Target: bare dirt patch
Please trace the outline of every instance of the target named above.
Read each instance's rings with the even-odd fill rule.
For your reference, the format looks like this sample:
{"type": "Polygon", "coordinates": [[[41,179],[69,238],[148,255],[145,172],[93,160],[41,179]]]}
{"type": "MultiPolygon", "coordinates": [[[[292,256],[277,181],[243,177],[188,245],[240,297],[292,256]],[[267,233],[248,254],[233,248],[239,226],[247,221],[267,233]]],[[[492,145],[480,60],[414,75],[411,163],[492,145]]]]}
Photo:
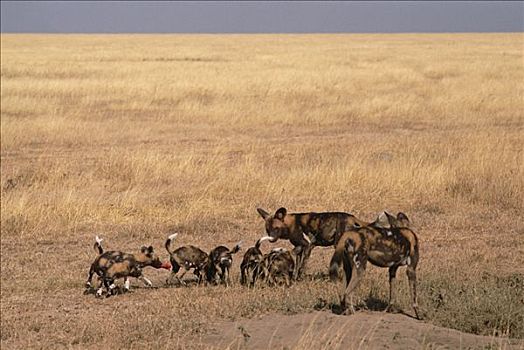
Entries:
{"type": "Polygon", "coordinates": [[[232,322],[223,321],[216,324],[210,334],[201,337],[198,341],[209,347],[239,349],[247,348],[252,349],[358,349],[491,349],[495,348],[516,349],[522,349],[524,342],[493,337],[474,335],[428,324],[405,315],[379,312],[362,312],[349,316],[343,316],[323,311],[291,315],[268,314],[251,319],[243,319],[232,322]]]}

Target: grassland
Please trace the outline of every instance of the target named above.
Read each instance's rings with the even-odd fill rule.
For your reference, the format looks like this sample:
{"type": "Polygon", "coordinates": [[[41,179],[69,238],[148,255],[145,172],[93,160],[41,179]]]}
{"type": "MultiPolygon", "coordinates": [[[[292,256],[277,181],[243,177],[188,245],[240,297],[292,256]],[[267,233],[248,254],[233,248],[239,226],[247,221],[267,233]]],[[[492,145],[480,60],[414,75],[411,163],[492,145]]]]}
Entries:
{"type": "MultiPolygon", "coordinates": [[[[524,338],[524,53],[524,34],[321,35],[1,35],[1,348],[42,347],[93,347],[190,346],[184,340],[205,335],[214,320],[235,319],[267,313],[301,313],[335,304],[339,286],[324,279],[332,248],[315,248],[308,269],[309,279],[288,289],[276,288],[243,289],[236,282],[232,288],[137,288],[132,294],[101,300],[82,295],[84,279],[95,252],[91,250],[94,234],[102,234],[107,248],[135,251],[142,244],[153,244],[164,258],[163,241],[170,232],[180,232],[178,244],[196,244],[208,250],[219,244],[231,244],[243,239],[247,247],[263,234],[263,224],[254,209],[259,206],[273,211],[283,205],[291,211],[347,211],[371,221],[380,210],[403,211],[410,217],[421,240],[420,301],[427,322],[477,334],[524,338]]],[[[387,298],[387,271],[371,267],[358,293],[362,307],[387,298]]],[[[401,270],[401,305],[409,311],[406,277],[401,270]]],[[[146,271],[156,285],[162,287],[167,273],[146,271]]]]}

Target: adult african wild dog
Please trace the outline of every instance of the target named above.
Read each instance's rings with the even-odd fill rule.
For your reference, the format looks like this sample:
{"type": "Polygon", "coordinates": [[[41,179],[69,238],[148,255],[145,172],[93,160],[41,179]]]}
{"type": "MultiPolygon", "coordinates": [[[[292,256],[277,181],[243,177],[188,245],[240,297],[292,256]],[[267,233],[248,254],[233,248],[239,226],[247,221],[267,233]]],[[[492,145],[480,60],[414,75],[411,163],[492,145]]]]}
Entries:
{"type": "Polygon", "coordinates": [[[241,268],[241,277],[240,281],[242,285],[246,285],[248,282],[249,277],[249,286],[253,287],[258,279],[263,280],[267,275],[267,270],[264,259],[264,255],[260,249],[261,243],[265,240],[270,239],[270,236],[260,238],[256,243],[255,246],[249,248],[244,255],[240,268],[241,268]]]}
{"type": "Polygon", "coordinates": [[[265,222],[266,233],[271,237],[270,242],[275,242],[279,239],[288,239],[295,247],[294,252],[297,257],[294,274],[294,278],[299,278],[302,274],[312,250],[315,246],[331,246],[335,244],[342,233],[349,229],[366,225],[366,223],[358,219],[352,214],[342,212],[302,213],[288,213],[286,208],[280,208],[272,215],[260,208],[256,209],[265,222]]]}
{"type": "Polygon", "coordinates": [[[416,317],[419,318],[417,303],[416,284],[416,269],[419,259],[419,245],[417,236],[409,227],[409,221],[406,215],[402,213],[398,213],[396,218],[385,212],[372,223],[364,227],[351,229],[343,233],[336,246],[335,251],[330,263],[330,275],[332,280],[338,279],[339,266],[343,266],[345,283],[340,295],[341,307],[346,313],[350,312],[354,313],[352,293],[359,283],[364,273],[368,261],[376,266],[389,268],[389,278],[390,290],[388,307],[390,311],[394,300],[394,285],[397,269],[401,266],[407,266],[407,273],[412,299],[412,304],[416,317]],[[350,295],[349,311],[346,307],[346,295],[350,295]]]}
{"type": "Polygon", "coordinates": [[[207,281],[214,284],[219,276],[221,282],[228,286],[229,286],[230,282],[229,270],[230,270],[232,263],[232,256],[240,250],[241,246],[241,242],[240,242],[231,249],[232,250],[222,245],[217,247],[212,250],[209,254],[210,263],[207,270],[207,281]]]}
{"type": "Polygon", "coordinates": [[[267,272],[266,282],[270,285],[274,285],[282,281],[289,287],[293,278],[295,263],[291,252],[284,248],[275,248],[265,256],[264,261],[264,265],[266,266],[267,272]]]}
{"type": "Polygon", "coordinates": [[[110,251],[104,252],[103,248],[101,244],[102,240],[97,235],[94,248],[98,255],[91,266],[86,284],[86,288],[92,288],[92,278],[95,273],[99,276],[101,282],[96,293],[97,296],[101,296],[103,292],[103,286],[106,286],[107,296],[113,295],[116,286],[115,281],[120,278],[125,278],[124,287],[126,291],[130,288],[128,277],[136,277],[148,286],[153,285],[150,281],[142,275],[142,269],[147,266],[151,266],[155,268],[163,268],[170,269],[170,263],[162,263],[158,256],[156,256],[152,246],[147,247],[143,246],[138,254],[133,254],[125,253],[118,251],[110,251]]]}
{"type": "Polygon", "coordinates": [[[168,237],[165,243],[165,247],[170,256],[170,260],[172,268],[171,274],[167,281],[170,284],[174,279],[180,283],[185,284],[182,279],[189,269],[193,269],[193,273],[198,279],[199,284],[203,281],[210,264],[210,260],[208,254],[199,248],[191,245],[183,246],[178,248],[173,251],[170,250],[170,246],[172,242],[177,237],[178,233],[174,233],[168,237]],[[177,274],[182,266],[185,269],[181,276],[177,276],[177,274]]]}

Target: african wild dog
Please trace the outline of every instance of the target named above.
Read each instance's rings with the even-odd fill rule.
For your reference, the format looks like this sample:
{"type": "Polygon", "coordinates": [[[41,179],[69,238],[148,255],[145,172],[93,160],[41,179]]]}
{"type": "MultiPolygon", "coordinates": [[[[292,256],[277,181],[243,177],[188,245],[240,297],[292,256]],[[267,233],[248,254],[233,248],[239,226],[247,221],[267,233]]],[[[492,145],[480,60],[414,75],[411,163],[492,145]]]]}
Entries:
{"type": "Polygon", "coordinates": [[[98,255],[91,266],[86,284],[86,287],[90,289],[92,278],[95,273],[99,276],[101,282],[96,292],[96,296],[101,296],[103,292],[103,286],[106,286],[107,296],[113,295],[116,287],[115,282],[118,278],[124,278],[124,288],[127,292],[130,287],[128,277],[136,277],[148,286],[153,285],[150,281],[142,275],[142,269],[147,266],[151,266],[155,268],[160,268],[171,269],[169,262],[162,263],[158,256],[156,256],[152,246],[147,247],[143,246],[139,254],[130,254],[117,251],[110,251],[104,252],[101,244],[102,240],[97,235],[94,248],[98,255]]]}
{"type": "Polygon", "coordinates": [[[174,279],[178,282],[185,285],[185,283],[182,279],[189,269],[193,269],[193,273],[198,279],[199,284],[203,281],[208,268],[209,268],[210,260],[208,254],[202,250],[194,246],[190,245],[180,247],[171,252],[170,248],[171,242],[177,237],[178,233],[174,233],[168,237],[165,243],[165,247],[169,254],[172,267],[171,275],[166,282],[171,283],[174,279]],[[178,277],[177,274],[182,266],[185,269],[181,276],[178,277]]]}
{"type": "Polygon", "coordinates": [[[304,213],[287,213],[286,208],[280,208],[272,215],[260,208],[256,209],[265,222],[266,231],[270,238],[270,242],[275,242],[279,239],[288,239],[295,247],[294,252],[297,257],[294,274],[294,279],[301,277],[308,259],[314,246],[334,246],[342,233],[349,229],[363,226],[367,224],[351,214],[342,212],[304,213]]]}
{"type": "Polygon", "coordinates": [[[266,255],[264,260],[267,271],[267,275],[266,280],[269,285],[274,285],[283,280],[285,284],[289,287],[293,278],[295,263],[291,252],[284,248],[274,248],[271,252],[266,255]]]}
{"type": "Polygon", "coordinates": [[[271,238],[268,236],[260,238],[256,243],[255,246],[249,248],[244,255],[240,268],[241,268],[241,277],[240,281],[242,285],[246,285],[248,282],[249,277],[249,286],[253,287],[258,279],[263,280],[267,275],[267,271],[264,259],[264,255],[260,249],[261,243],[265,240],[271,238]]]}
{"type": "Polygon", "coordinates": [[[336,246],[335,252],[330,263],[330,275],[332,280],[338,279],[338,271],[341,264],[343,266],[345,283],[340,295],[341,308],[347,312],[354,313],[352,293],[359,283],[365,271],[367,260],[376,266],[389,268],[389,280],[390,288],[389,301],[387,310],[391,310],[394,299],[394,285],[397,269],[401,266],[407,265],[407,273],[412,299],[412,304],[416,317],[419,318],[417,306],[416,283],[416,269],[419,259],[419,247],[417,235],[409,228],[409,221],[406,215],[402,213],[398,213],[396,218],[385,212],[372,223],[367,226],[350,230],[343,233],[336,246]],[[349,310],[346,309],[346,295],[350,296],[349,310]]]}
{"type": "Polygon", "coordinates": [[[229,273],[232,263],[232,255],[236,254],[240,250],[241,246],[241,242],[240,242],[231,249],[224,246],[219,246],[215,248],[209,253],[210,263],[207,270],[207,281],[211,283],[216,283],[218,276],[221,282],[228,286],[231,282],[230,278],[229,273]]]}

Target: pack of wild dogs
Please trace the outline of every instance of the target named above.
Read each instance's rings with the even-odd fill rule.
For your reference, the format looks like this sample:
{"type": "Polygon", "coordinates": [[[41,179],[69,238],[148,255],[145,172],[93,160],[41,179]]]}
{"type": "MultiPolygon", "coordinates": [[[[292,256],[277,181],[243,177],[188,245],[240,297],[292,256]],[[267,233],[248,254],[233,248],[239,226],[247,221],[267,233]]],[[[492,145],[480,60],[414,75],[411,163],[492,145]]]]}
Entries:
{"type": "MultiPolygon", "coordinates": [[[[352,295],[362,278],[368,262],[376,266],[389,269],[389,280],[390,288],[388,310],[393,306],[396,273],[399,267],[406,266],[413,308],[417,318],[419,318],[416,289],[416,269],[419,258],[419,246],[417,236],[411,228],[408,217],[400,212],[395,216],[383,211],[374,222],[365,222],[348,213],[341,212],[303,213],[288,213],[285,208],[280,208],[273,215],[258,207],[258,214],[264,219],[266,235],[257,240],[255,245],[245,251],[240,267],[240,283],[253,288],[258,282],[270,285],[284,284],[288,286],[302,278],[306,264],[314,247],[319,246],[334,246],[335,250],[329,265],[329,274],[332,281],[340,280],[339,272],[342,268],[343,287],[340,296],[340,307],[346,314],[355,312],[352,295]],[[261,249],[261,243],[266,240],[273,243],[280,239],[289,241],[294,247],[291,251],[284,248],[276,248],[264,254],[261,249]]],[[[158,269],[163,268],[171,271],[166,283],[170,284],[187,285],[183,278],[186,273],[190,271],[195,275],[198,284],[223,284],[227,286],[231,284],[230,271],[234,255],[241,250],[241,241],[231,249],[221,244],[208,253],[193,245],[186,245],[174,249],[172,246],[178,233],[174,233],[165,240],[165,248],[169,255],[169,261],[162,262],[155,252],[152,246],[143,246],[138,253],[132,254],[116,251],[104,251],[101,239],[97,236],[94,246],[97,256],[91,266],[86,284],[86,291],[93,291],[97,297],[114,295],[119,290],[115,283],[117,279],[124,279],[123,292],[130,289],[129,277],[137,278],[149,287],[153,285],[143,274],[143,269],[148,266],[158,269]],[[94,273],[98,276],[99,284],[96,288],[91,284],[94,273]]]]}

